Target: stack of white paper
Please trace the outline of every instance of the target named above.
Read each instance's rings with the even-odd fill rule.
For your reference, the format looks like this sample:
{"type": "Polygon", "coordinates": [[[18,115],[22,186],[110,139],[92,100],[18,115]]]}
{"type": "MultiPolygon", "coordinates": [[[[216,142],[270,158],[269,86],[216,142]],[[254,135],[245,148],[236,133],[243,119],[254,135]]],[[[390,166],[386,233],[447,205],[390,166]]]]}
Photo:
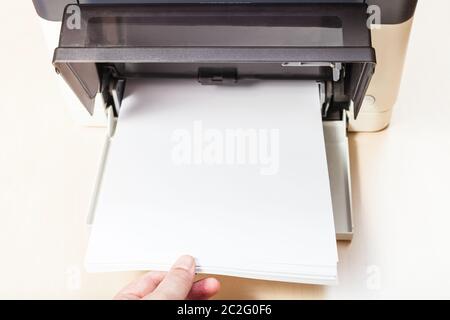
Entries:
{"type": "Polygon", "coordinates": [[[202,86],[192,80],[136,80],[128,83],[116,132],[111,142],[86,259],[87,269],[91,271],[168,270],[177,257],[188,253],[197,259],[198,272],[283,281],[324,284],[336,282],[337,253],[325,149],[317,84],[313,82],[291,81],[275,81],[244,84],[235,86],[202,86]]]}

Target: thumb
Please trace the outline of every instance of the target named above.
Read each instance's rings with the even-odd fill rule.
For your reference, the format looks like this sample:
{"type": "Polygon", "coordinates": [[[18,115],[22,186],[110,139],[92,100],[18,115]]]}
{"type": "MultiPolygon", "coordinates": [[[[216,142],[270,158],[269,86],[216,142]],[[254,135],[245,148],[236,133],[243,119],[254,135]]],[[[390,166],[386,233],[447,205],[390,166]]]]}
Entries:
{"type": "Polygon", "coordinates": [[[143,299],[168,300],[181,300],[186,298],[192,287],[195,275],[195,261],[193,257],[189,256],[181,256],[175,263],[156,289],[150,294],[143,299]]]}

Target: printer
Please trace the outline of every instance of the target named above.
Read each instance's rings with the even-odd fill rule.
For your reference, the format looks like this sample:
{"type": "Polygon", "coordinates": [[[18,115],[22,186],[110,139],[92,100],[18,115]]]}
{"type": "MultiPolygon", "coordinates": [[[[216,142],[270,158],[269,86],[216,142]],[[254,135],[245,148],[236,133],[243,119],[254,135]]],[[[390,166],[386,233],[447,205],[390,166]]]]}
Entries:
{"type": "MultiPolygon", "coordinates": [[[[114,124],[118,120],[127,80],[139,78],[157,79],[162,78],[191,79],[202,85],[222,86],[237,86],[249,78],[256,81],[279,80],[313,80],[319,83],[323,125],[327,156],[335,226],[337,240],[352,240],[353,232],[351,189],[347,137],[348,132],[377,132],[388,126],[399,88],[407,46],[417,0],[284,0],[280,1],[260,0],[204,0],[200,1],[184,0],[33,0],[53,54],[53,64],[62,81],[69,108],[80,122],[88,125],[109,127],[112,135],[114,124]]],[[[101,183],[100,175],[93,197],[91,220],[95,212],[95,202],[101,183]]]]}

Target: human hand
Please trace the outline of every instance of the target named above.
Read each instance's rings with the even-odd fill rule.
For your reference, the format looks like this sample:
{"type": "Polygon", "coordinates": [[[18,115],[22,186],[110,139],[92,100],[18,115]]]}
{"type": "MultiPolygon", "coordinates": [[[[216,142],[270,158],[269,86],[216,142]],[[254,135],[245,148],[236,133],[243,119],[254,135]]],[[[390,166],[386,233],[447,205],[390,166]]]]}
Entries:
{"type": "Polygon", "coordinates": [[[116,295],[114,299],[119,300],[181,300],[185,299],[194,300],[203,300],[208,299],[215,295],[220,290],[220,284],[218,280],[214,278],[207,278],[194,282],[195,272],[195,261],[193,257],[189,256],[181,256],[175,263],[169,272],[149,272],[131,283],[124,288],[116,295]]]}

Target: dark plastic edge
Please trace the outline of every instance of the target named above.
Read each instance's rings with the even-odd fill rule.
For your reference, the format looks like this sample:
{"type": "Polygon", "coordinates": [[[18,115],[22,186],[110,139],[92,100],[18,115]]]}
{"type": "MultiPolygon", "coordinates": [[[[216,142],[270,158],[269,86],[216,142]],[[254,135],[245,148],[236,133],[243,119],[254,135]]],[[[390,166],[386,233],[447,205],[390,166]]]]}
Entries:
{"type": "Polygon", "coordinates": [[[62,19],[64,10],[67,5],[74,4],[79,4],[79,1],[75,0],[32,0],[36,11],[39,16],[44,19],[50,21],[61,21],[62,19]]]}
{"type": "Polygon", "coordinates": [[[405,22],[409,20],[414,16],[415,10],[417,6],[418,0],[366,0],[365,2],[369,5],[376,5],[380,7],[381,13],[381,24],[399,24],[405,22]]]}

